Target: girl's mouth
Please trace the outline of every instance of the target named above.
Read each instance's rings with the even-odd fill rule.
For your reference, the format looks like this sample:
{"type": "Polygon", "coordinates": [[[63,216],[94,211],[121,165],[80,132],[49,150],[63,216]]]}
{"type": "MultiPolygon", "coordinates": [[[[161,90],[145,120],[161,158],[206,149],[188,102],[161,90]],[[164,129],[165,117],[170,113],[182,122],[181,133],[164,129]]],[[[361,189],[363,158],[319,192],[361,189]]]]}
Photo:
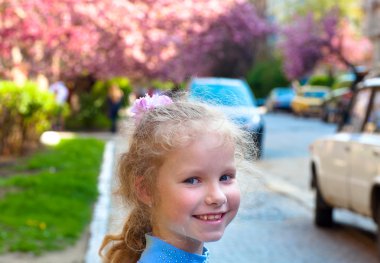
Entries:
{"type": "Polygon", "coordinates": [[[198,215],[194,215],[194,217],[200,220],[205,221],[217,221],[221,219],[225,214],[226,213],[221,213],[219,214],[212,214],[198,215]]]}

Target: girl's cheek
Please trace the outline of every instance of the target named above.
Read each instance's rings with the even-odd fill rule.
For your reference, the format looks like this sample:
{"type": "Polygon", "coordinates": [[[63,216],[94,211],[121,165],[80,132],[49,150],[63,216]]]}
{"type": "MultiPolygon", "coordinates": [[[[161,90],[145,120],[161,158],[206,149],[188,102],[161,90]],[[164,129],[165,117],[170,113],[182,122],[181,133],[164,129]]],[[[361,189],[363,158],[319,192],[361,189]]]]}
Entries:
{"type": "Polygon", "coordinates": [[[237,185],[233,185],[229,191],[227,193],[230,205],[235,206],[233,207],[237,209],[240,205],[241,195],[239,187],[237,185]]]}
{"type": "Polygon", "coordinates": [[[238,208],[240,206],[241,196],[240,190],[237,190],[236,197],[236,201],[238,208]]]}

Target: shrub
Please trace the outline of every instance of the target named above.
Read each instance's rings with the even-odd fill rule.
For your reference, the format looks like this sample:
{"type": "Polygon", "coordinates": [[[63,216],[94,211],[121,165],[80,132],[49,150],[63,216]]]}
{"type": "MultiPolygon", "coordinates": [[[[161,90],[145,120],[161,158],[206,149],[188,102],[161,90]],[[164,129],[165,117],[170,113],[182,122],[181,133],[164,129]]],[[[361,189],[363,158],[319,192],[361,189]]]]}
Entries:
{"type": "Polygon", "coordinates": [[[53,115],[57,112],[58,105],[55,102],[53,94],[48,91],[43,91],[39,89],[36,83],[28,82],[23,86],[17,86],[14,82],[6,81],[0,81],[0,88],[0,155],[19,155],[38,145],[40,135],[44,131],[50,128],[53,115]]]}
{"type": "Polygon", "coordinates": [[[104,99],[102,104],[104,107],[104,105],[107,95],[108,88],[112,85],[115,84],[123,91],[124,95],[123,106],[128,106],[128,97],[129,95],[132,91],[132,87],[128,78],[122,77],[115,77],[111,79],[106,81],[104,81],[100,80],[96,82],[92,89],[92,93],[93,93],[95,97],[104,99]]]}
{"type": "Polygon", "coordinates": [[[88,90],[77,90],[76,94],[79,100],[79,110],[75,112],[74,110],[71,115],[66,118],[65,125],[66,128],[72,130],[104,130],[109,128],[111,123],[107,116],[107,105],[106,101],[108,88],[113,84],[118,85],[124,93],[123,106],[128,106],[128,97],[132,90],[132,88],[128,79],[123,77],[116,77],[105,81],[99,80],[88,90]]]}
{"type": "Polygon", "coordinates": [[[334,83],[334,78],[327,75],[315,75],[311,76],[308,82],[309,85],[316,86],[326,86],[331,87],[334,83]]]}
{"type": "Polygon", "coordinates": [[[262,61],[256,63],[255,66],[250,69],[246,77],[247,81],[251,88],[257,98],[262,98],[266,97],[273,88],[278,87],[285,86],[289,86],[289,82],[286,78],[282,70],[282,61],[279,59],[274,59],[270,60],[262,61]]]}

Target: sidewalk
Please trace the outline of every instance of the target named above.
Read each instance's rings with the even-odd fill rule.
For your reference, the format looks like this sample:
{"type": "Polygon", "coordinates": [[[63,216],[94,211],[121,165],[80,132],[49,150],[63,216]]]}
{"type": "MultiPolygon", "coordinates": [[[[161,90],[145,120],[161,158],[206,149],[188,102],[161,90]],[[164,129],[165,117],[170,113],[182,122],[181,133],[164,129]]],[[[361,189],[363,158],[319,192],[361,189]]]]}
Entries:
{"type": "Polygon", "coordinates": [[[113,176],[111,186],[112,191],[110,212],[109,216],[108,227],[108,233],[113,234],[118,234],[120,233],[127,215],[128,213],[128,207],[124,204],[119,196],[115,194],[117,187],[118,182],[116,176],[116,170],[118,161],[121,155],[126,152],[127,148],[127,139],[125,135],[120,133],[115,136],[114,140],[115,144],[114,155],[113,176]]]}
{"type": "Polygon", "coordinates": [[[125,136],[122,131],[115,134],[87,134],[90,136],[96,135],[95,137],[106,140],[107,142],[103,158],[103,162],[98,184],[99,194],[98,200],[94,208],[93,217],[90,227],[90,237],[88,241],[87,249],[84,263],[100,263],[101,259],[98,255],[98,251],[103,239],[106,234],[119,234],[122,228],[128,212],[127,206],[123,204],[120,198],[115,193],[117,189],[117,181],[116,172],[118,160],[122,153],[126,152],[127,148],[127,143],[126,134],[125,136]]]}

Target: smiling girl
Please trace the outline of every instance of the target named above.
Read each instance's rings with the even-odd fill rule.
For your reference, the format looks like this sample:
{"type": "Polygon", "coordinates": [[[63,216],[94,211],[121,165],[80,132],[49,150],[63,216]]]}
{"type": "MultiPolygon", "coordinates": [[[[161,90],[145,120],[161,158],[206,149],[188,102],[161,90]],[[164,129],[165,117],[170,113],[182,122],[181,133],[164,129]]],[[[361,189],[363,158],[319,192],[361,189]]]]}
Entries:
{"type": "Polygon", "coordinates": [[[147,96],[135,101],[132,111],[135,115],[135,128],[129,141],[129,151],[120,158],[118,174],[120,182],[120,192],[132,209],[120,235],[115,236],[109,235],[105,237],[101,250],[108,247],[104,260],[108,262],[148,263],[173,262],[208,262],[208,251],[204,246],[204,242],[217,241],[222,237],[225,229],[237,213],[240,202],[240,193],[236,176],[238,166],[245,162],[244,155],[249,152],[247,148],[248,136],[240,129],[234,125],[221,113],[202,104],[180,100],[173,102],[169,97],[156,95],[152,97],[147,96]]]}

